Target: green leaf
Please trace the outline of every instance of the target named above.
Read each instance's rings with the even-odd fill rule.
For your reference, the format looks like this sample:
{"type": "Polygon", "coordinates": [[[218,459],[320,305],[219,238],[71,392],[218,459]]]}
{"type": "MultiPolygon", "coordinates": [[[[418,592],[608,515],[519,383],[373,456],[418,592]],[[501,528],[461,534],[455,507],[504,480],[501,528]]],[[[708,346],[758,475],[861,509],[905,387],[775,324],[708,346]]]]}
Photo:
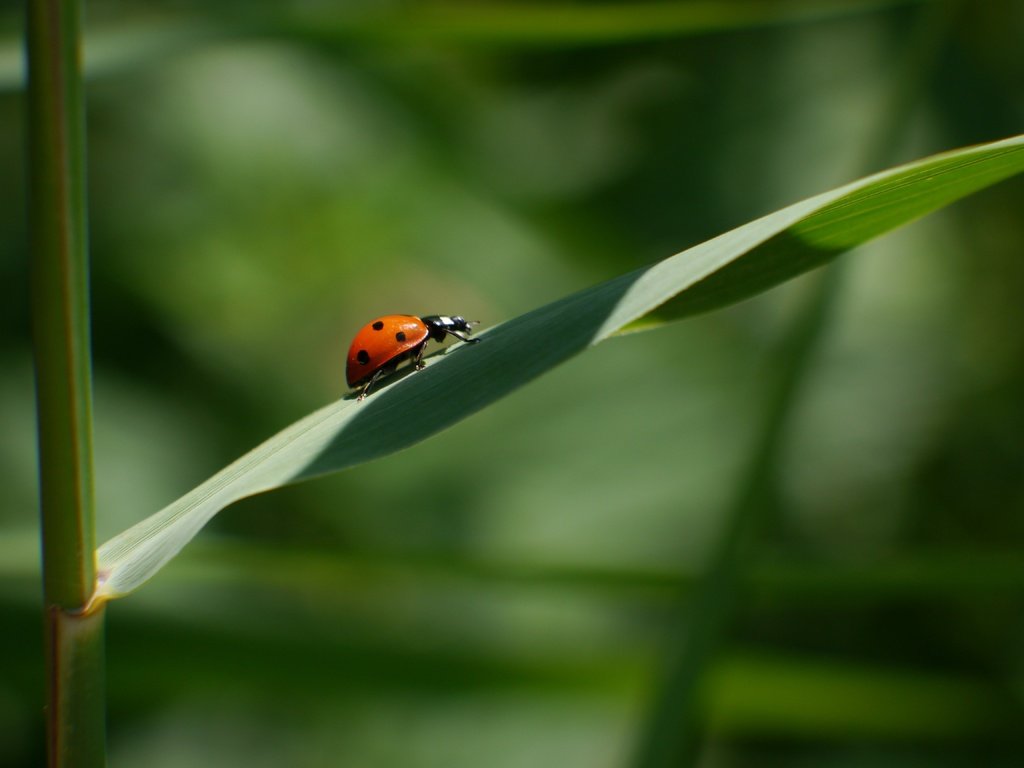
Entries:
{"type": "Polygon", "coordinates": [[[483,332],[480,344],[454,346],[431,358],[423,372],[404,376],[359,403],[350,396],[332,403],[291,425],[164,509],[112,539],[99,549],[96,601],[121,596],[137,588],[169,561],[220,509],[241,498],[390,454],[428,437],[502,397],[578,353],[627,327],[632,329],[718,308],[755,294],[823,264],[848,249],[1005,178],[1024,171],[1024,135],[1002,141],[959,150],[886,171],[798,203],[747,224],[658,263],[591,287],[483,332]]]}

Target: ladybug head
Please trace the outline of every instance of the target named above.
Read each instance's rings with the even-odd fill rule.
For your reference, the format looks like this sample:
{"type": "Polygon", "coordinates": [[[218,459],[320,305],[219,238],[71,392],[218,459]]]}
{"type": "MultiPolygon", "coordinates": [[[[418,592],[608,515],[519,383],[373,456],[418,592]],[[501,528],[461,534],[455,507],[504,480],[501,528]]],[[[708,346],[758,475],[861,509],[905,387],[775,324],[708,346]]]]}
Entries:
{"type": "Polygon", "coordinates": [[[463,341],[477,341],[468,339],[474,321],[468,321],[462,316],[427,316],[420,319],[429,327],[431,337],[437,341],[444,341],[446,334],[450,334],[463,341]]]}

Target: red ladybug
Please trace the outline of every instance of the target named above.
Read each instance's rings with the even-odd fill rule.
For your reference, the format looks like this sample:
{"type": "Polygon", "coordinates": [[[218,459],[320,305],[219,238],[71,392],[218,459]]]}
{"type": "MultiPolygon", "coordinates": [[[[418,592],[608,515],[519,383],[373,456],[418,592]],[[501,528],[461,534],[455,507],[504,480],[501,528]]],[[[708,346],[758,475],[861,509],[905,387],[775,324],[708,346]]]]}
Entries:
{"type": "Polygon", "coordinates": [[[468,337],[471,332],[470,323],[460,316],[434,316],[386,315],[373,320],[357,333],[348,351],[346,377],[350,388],[364,385],[357,399],[362,400],[381,377],[392,373],[402,361],[412,357],[416,370],[423,369],[422,357],[425,345],[430,338],[441,343],[448,333],[465,342],[474,343],[480,340],[468,337]]]}

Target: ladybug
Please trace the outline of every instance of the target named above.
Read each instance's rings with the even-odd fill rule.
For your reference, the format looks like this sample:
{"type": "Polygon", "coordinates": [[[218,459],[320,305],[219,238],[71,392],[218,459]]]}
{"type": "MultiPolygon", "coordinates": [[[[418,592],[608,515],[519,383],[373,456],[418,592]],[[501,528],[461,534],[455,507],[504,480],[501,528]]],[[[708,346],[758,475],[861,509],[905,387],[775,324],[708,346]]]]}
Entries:
{"type": "Polygon", "coordinates": [[[425,345],[430,338],[441,343],[448,334],[468,343],[474,343],[481,340],[469,338],[471,323],[459,316],[436,316],[386,315],[373,320],[358,331],[349,349],[347,360],[346,378],[350,387],[363,386],[357,399],[362,400],[380,378],[393,372],[402,361],[412,358],[417,371],[423,368],[422,357],[425,345]]]}

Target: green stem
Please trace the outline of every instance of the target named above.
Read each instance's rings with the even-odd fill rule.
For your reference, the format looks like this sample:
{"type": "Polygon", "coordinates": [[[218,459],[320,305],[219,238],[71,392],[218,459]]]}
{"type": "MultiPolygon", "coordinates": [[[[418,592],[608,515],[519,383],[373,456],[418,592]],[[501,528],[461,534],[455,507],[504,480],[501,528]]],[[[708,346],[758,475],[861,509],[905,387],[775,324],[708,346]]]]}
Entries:
{"type": "Polygon", "coordinates": [[[51,768],[98,768],[105,765],[105,703],[104,608],[102,604],[95,612],[75,614],[53,606],[47,612],[47,639],[46,646],[48,683],[47,700],[47,741],[48,763],[51,768]]]}
{"type": "Polygon", "coordinates": [[[91,389],[85,195],[85,137],[80,52],[81,9],[79,0],[29,0],[27,5],[29,196],[29,226],[32,266],[32,312],[37,394],[44,599],[46,607],[48,763],[52,766],[99,766],[104,765],[103,612],[85,613],[95,586],[91,389]]]}

